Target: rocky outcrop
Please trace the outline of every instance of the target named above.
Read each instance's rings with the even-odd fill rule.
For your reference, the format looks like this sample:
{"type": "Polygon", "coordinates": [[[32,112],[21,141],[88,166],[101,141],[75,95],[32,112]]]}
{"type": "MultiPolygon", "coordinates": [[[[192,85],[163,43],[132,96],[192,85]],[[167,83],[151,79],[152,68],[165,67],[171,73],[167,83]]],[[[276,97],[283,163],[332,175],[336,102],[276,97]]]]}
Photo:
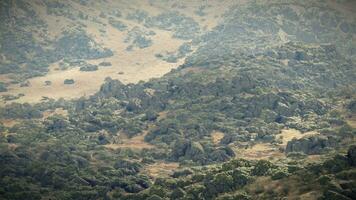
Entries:
{"type": "Polygon", "coordinates": [[[327,148],[336,147],[337,145],[337,140],[335,137],[327,136],[329,137],[318,135],[312,135],[314,136],[304,137],[300,139],[294,139],[288,142],[286,149],[286,153],[297,152],[301,152],[309,155],[314,154],[319,154],[326,150],[327,148]]]}

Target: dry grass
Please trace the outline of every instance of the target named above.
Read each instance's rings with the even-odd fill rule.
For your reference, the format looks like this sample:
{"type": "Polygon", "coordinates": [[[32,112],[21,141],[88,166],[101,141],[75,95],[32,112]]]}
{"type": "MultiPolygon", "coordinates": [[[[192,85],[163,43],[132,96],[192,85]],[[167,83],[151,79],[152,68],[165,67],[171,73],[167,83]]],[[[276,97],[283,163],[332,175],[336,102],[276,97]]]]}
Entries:
{"type": "Polygon", "coordinates": [[[159,121],[166,118],[168,114],[168,111],[161,111],[163,112],[159,112],[158,115],[157,120],[159,121]]]}
{"type": "Polygon", "coordinates": [[[148,174],[149,176],[154,178],[161,177],[166,177],[172,174],[174,170],[175,170],[179,167],[179,163],[171,162],[156,162],[156,163],[149,165],[145,167],[144,172],[148,174]]]}
{"type": "MultiPolygon", "coordinates": [[[[285,148],[288,142],[292,140],[294,138],[298,139],[312,135],[319,134],[318,132],[312,131],[304,133],[301,133],[300,131],[293,129],[284,129],[280,134],[276,135],[276,138],[281,138],[282,142],[282,143],[277,145],[266,143],[258,143],[250,147],[244,148],[246,149],[241,148],[237,148],[235,151],[238,158],[242,158],[252,160],[266,159],[271,160],[276,159],[285,158],[285,154],[279,150],[281,149],[279,148],[285,148]]],[[[317,157],[310,156],[308,157],[312,160],[316,160],[320,158],[317,157]]]]}
{"type": "Polygon", "coordinates": [[[0,121],[4,126],[9,128],[14,126],[15,125],[20,123],[22,121],[18,119],[14,120],[15,119],[1,119],[0,121]]]}
{"type": "Polygon", "coordinates": [[[238,158],[241,158],[249,160],[256,160],[265,159],[265,160],[281,158],[285,156],[282,152],[279,151],[278,147],[274,146],[270,144],[264,143],[259,143],[245,149],[241,149],[241,148],[236,150],[236,154],[238,158]]]}
{"type": "MultiPolygon", "coordinates": [[[[138,9],[147,11],[152,17],[163,12],[176,10],[196,20],[200,25],[208,30],[216,26],[222,14],[234,4],[245,3],[245,1],[238,1],[230,0],[222,2],[218,1],[191,1],[188,3],[183,3],[179,1],[172,1],[156,3],[149,0],[133,0],[129,2],[122,0],[115,1],[110,0],[105,4],[95,2],[92,8],[86,7],[74,2],[67,1],[71,7],[97,19],[101,23],[97,23],[92,21],[81,20],[79,21],[85,25],[84,29],[101,45],[114,51],[114,56],[105,59],[89,60],[88,63],[97,64],[104,61],[113,63],[111,67],[103,67],[95,72],[81,72],[76,68],[63,71],[55,71],[54,68],[58,68],[58,63],[53,64],[49,73],[43,77],[38,77],[30,79],[31,86],[22,88],[18,85],[10,85],[8,92],[1,94],[8,95],[8,94],[15,95],[22,93],[26,95],[25,96],[13,101],[23,103],[25,102],[34,103],[41,101],[42,97],[71,99],[90,95],[98,91],[105,78],[109,76],[114,79],[118,79],[124,83],[136,83],[142,80],[146,81],[152,78],[160,77],[184,62],[184,58],[175,63],[168,63],[156,58],[154,54],[168,52],[175,52],[184,41],[179,39],[172,38],[173,33],[153,28],[144,27],[140,24],[133,21],[126,20],[125,17],[120,18],[130,29],[136,26],[142,28],[154,31],[156,35],[152,36],[153,46],[143,49],[137,49],[129,52],[125,50],[128,44],[123,42],[126,36],[127,30],[122,32],[109,25],[107,19],[98,17],[101,10],[111,10],[115,7],[122,12],[124,17],[128,13],[138,9]],[[201,5],[208,5],[205,16],[199,16],[194,13],[201,5]],[[76,84],[70,85],[63,85],[64,79],[74,79],[76,84]],[[173,4],[180,5],[186,5],[185,9],[173,8],[173,4]],[[52,86],[45,86],[44,81],[52,81],[52,86]],[[99,31],[104,30],[104,34],[99,31]],[[118,73],[123,71],[123,75],[118,73]]],[[[64,17],[47,15],[44,3],[38,0],[30,2],[35,8],[40,18],[48,24],[48,35],[53,39],[57,38],[63,30],[74,28],[77,23],[64,17]]],[[[0,81],[10,82],[7,76],[0,76],[0,81]]],[[[41,35],[36,37],[41,40],[41,35]]]]}
{"type": "Polygon", "coordinates": [[[349,125],[353,128],[356,128],[356,115],[354,115],[352,116],[345,121],[349,124],[347,125],[349,125]]]}
{"type": "Polygon", "coordinates": [[[211,137],[214,144],[219,144],[221,140],[222,138],[223,140],[224,134],[224,133],[218,131],[214,131],[211,133],[211,137]]]}
{"type": "Polygon", "coordinates": [[[316,135],[320,133],[313,131],[303,133],[298,130],[294,129],[284,129],[280,134],[276,135],[276,138],[282,138],[282,142],[281,146],[286,146],[288,142],[295,138],[296,139],[300,139],[300,138],[312,135],[316,135]]]}
{"type": "Polygon", "coordinates": [[[137,136],[135,136],[131,138],[127,138],[126,136],[122,135],[121,138],[120,143],[116,144],[111,144],[105,145],[106,148],[116,150],[116,149],[125,148],[135,149],[137,150],[150,149],[155,148],[155,146],[144,141],[144,137],[147,135],[148,131],[144,131],[143,133],[137,136]]]}
{"type": "Polygon", "coordinates": [[[44,120],[54,115],[62,115],[63,117],[67,117],[68,115],[68,111],[63,109],[64,108],[56,108],[55,110],[51,111],[45,111],[42,113],[43,115],[42,119],[44,120]]]}

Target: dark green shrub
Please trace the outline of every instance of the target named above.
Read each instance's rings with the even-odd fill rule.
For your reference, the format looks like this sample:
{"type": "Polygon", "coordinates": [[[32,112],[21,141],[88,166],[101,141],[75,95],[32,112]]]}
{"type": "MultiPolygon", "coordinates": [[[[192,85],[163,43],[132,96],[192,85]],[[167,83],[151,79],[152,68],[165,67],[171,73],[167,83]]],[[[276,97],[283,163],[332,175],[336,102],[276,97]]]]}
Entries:
{"type": "Polygon", "coordinates": [[[262,176],[269,175],[271,171],[271,170],[274,166],[271,162],[264,160],[259,160],[255,165],[251,172],[252,175],[257,176],[262,176]]]}
{"type": "Polygon", "coordinates": [[[76,82],[72,79],[65,79],[64,82],[64,84],[71,85],[69,84],[73,84],[76,82]]]}
{"type": "Polygon", "coordinates": [[[356,145],[354,145],[350,147],[348,151],[347,156],[351,165],[354,166],[356,166],[356,145]]]}
{"type": "Polygon", "coordinates": [[[2,82],[0,82],[0,92],[6,92],[7,90],[6,84],[2,82]]]}

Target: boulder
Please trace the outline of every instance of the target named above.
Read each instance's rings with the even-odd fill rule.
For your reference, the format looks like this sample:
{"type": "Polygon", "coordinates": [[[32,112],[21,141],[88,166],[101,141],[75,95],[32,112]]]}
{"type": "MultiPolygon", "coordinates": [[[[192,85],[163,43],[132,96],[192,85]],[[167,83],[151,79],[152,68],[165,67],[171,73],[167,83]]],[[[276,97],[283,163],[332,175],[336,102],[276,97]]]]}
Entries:
{"type": "Polygon", "coordinates": [[[294,139],[288,142],[286,149],[286,153],[296,152],[300,152],[311,155],[312,154],[320,154],[325,150],[328,148],[335,147],[337,144],[337,139],[331,136],[325,137],[327,136],[316,135],[312,135],[314,136],[304,137],[300,139],[294,139]]]}

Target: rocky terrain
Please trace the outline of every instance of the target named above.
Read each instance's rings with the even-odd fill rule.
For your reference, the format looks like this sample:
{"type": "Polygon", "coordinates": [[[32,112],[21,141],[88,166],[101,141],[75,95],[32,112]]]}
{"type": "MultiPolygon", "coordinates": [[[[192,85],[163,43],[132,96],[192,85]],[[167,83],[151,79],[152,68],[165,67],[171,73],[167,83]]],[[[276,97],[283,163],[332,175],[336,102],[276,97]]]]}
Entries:
{"type": "Polygon", "coordinates": [[[355,64],[356,4],[350,0],[324,1],[194,1],[190,2],[161,0],[137,1],[54,1],[32,1],[8,0],[0,2],[1,27],[0,34],[0,93],[3,99],[0,109],[0,199],[258,199],[335,199],[350,200],[356,198],[356,145],[356,69],[355,64]]]}

